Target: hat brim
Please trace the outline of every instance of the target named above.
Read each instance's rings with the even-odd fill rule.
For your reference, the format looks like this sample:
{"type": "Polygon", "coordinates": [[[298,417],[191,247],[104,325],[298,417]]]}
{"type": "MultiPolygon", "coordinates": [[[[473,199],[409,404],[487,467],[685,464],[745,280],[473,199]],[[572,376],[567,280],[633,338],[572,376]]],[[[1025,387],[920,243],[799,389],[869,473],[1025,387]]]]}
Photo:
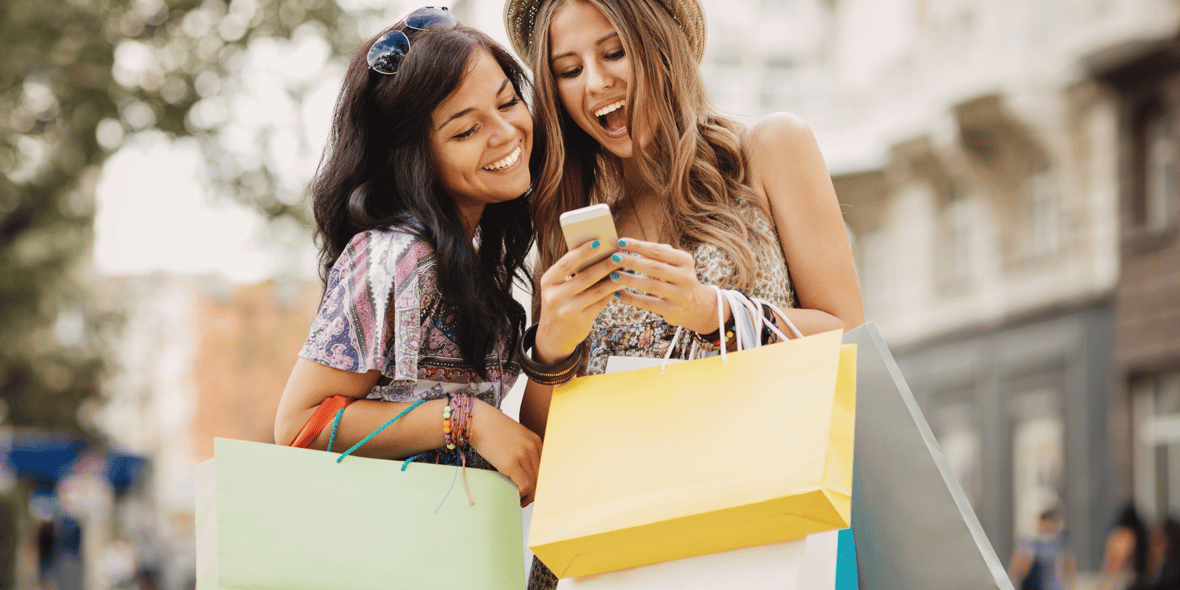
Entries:
{"type": "MultiPolygon", "coordinates": [[[[532,39],[536,15],[541,4],[548,0],[506,0],[504,11],[505,27],[510,41],[517,55],[531,64],[532,39]]],[[[694,58],[698,63],[702,60],[706,37],[706,23],[703,9],[698,0],[659,0],[674,18],[686,36],[694,58]]]]}

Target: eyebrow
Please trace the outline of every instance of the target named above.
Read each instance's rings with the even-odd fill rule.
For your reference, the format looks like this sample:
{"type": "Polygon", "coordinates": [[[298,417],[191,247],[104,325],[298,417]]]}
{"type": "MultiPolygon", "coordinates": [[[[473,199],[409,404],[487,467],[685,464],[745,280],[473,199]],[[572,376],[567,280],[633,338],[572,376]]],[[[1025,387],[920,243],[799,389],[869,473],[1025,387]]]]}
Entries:
{"type": "MultiPolygon", "coordinates": [[[[464,116],[476,110],[476,107],[469,107],[453,114],[439,125],[437,129],[441,130],[444,127],[449,123],[454,120],[464,116]]],[[[502,94],[504,90],[508,85],[510,80],[506,77],[497,91],[496,94],[497,98],[502,94]]]]}
{"type": "MultiPolygon", "coordinates": [[[[612,31],[612,32],[597,40],[594,44],[596,46],[601,44],[613,37],[617,37],[618,35],[617,31],[612,31]]],[[[565,57],[571,56],[575,54],[573,50],[559,55],[555,56],[550,59],[551,63],[565,57]]]]}

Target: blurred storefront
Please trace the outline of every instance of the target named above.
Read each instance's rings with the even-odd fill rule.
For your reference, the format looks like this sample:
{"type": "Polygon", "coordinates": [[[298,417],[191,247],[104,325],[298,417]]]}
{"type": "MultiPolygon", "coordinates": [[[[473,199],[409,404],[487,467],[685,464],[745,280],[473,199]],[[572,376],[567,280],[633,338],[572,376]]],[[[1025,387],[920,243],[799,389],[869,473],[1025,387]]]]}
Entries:
{"type": "Polygon", "coordinates": [[[3,433],[0,445],[0,470],[5,476],[0,495],[25,506],[16,506],[14,528],[16,554],[8,557],[15,560],[15,573],[15,588],[31,588],[39,584],[59,589],[106,588],[116,587],[105,571],[87,565],[99,563],[113,542],[123,538],[137,555],[133,568],[125,572],[128,580],[138,576],[152,578],[158,570],[156,564],[142,557],[151,553],[150,541],[134,515],[151,502],[150,489],[143,484],[150,476],[150,462],[144,457],[117,450],[103,450],[79,439],[40,432],[10,431],[3,433]]]}
{"type": "Polygon", "coordinates": [[[813,128],[829,167],[854,247],[867,317],[880,326],[1001,559],[1032,532],[1040,511],[1061,506],[1069,542],[1085,579],[1097,572],[1116,506],[1133,496],[1150,508],[1153,521],[1180,509],[1180,247],[1176,241],[1179,76],[1175,38],[1180,6],[1167,0],[1088,0],[1024,3],[793,0],[789,2],[750,0],[710,11],[710,39],[703,67],[719,108],[753,121],[774,110],[798,113],[813,128]]]}
{"type": "Polygon", "coordinates": [[[1122,272],[1117,290],[1116,335],[1119,379],[1111,422],[1112,431],[1118,434],[1114,447],[1122,497],[1133,498],[1142,514],[1152,520],[1180,516],[1180,238],[1180,42],[1180,32],[1163,37],[1138,39],[1116,44],[1090,55],[1088,66],[1116,97],[1118,111],[1120,252],[1122,272]]]}
{"type": "MultiPolygon", "coordinates": [[[[41,522],[77,503],[103,504],[102,519],[81,522],[82,532],[100,540],[85,545],[80,564],[91,588],[159,588],[165,590],[191,589],[195,579],[194,509],[196,502],[194,466],[211,457],[214,436],[268,442],[272,440],[274,413],[283,388],[318,303],[321,288],[318,281],[271,281],[253,285],[238,285],[219,278],[159,273],[145,276],[107,277],[103,288],[109,299],[127,310],[122,335],[113,356],[119,368],[108,381],[109,397],[93,421],[112,441],[129,452],[110,456],[103,463],[109,490],[94,486],[92,481],[68,477],[57,485],[57,495],[38,501],[41,522]]],[[[21,477],[49,481],[50,466],[20,468],[21,477]]],[[[54,465],[66,462],[70,453],[86,455],[69,441],[60,443],[54,465]]]]}

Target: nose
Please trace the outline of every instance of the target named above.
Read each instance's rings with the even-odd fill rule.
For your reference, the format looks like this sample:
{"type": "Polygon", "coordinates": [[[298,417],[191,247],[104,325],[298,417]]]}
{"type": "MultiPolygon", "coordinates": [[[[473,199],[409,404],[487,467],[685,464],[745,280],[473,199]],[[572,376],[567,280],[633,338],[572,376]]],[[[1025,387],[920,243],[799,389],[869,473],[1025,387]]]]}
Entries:
{"type": "Polygon", "coordinates": [[[517,132],[516,128],[505,114],[497,112],[497,113],[490,123],[492,127],[489,141],[490,145],[497,146],[506,144],[516,139],[517,132]]]}
{"type": "Polygon", "coordinates": [[[614,83],[614,78],[601,64],[593,62],[584,66],[587,76],[587,92],[593,95],[612,87],[614,83]]]}

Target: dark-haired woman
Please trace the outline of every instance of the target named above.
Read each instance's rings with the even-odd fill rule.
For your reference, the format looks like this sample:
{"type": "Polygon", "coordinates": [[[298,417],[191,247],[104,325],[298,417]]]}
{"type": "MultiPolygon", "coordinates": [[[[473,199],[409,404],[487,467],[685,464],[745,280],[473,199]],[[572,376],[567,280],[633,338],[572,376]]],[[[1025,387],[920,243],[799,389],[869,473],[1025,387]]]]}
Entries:
{"type": "MultiPolygon", "coordinates": [[[[520,95],[527,78],[511,56],[483,33],[458,24],[446,9],[421,8],[365,45],[352,60],[337,104],[330,141],[311,191],[326,294],[280,401],[275,424],[275,441],[288,445],[324,400],[338,396],[358,400],[346,406],[334,434],[337,448],[352,446],[402,411],[419,404],[361,448],[360,454],[497,469],[520,488],[522,505],[531,501],[540,453],[539,437],[499,410],[500,403],[520,372],[511,354],[522,332],[525,314],[510,292],[514,280],[528,277],[522,266],[533,238],[526,198],[531,179],[532,119],[520,95]]],[[[334,429],[326,427],[308,446],[325,449],[334,429]]]]}

